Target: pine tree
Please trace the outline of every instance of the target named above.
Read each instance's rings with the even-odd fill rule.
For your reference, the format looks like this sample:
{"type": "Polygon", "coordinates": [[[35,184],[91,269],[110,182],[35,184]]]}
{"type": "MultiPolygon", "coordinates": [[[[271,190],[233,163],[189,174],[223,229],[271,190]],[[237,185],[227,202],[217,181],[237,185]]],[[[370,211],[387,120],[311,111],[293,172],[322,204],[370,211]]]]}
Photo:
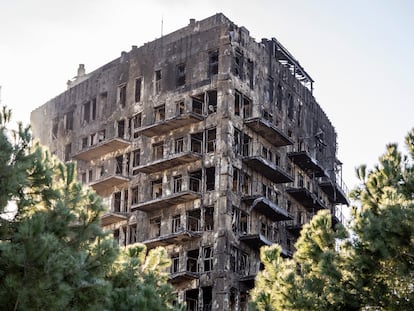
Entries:
{"type": "Polygon", "coordinates": [[[170,263],[165,250],[155,250],[145,259],[146,249],[143,245],[120,251],[111,236],[100,228],[100,217],[104,209],[102,199],[76,181],[76,168],[73,163],[63,164],[38,145],[33,145],[29,127],[23,127],[20,123],[17,130],[10,130],[8,126],[12,113],[4,107],[0,119],[0,304],[2,310],[118,310],[174,310],[172,289],[167,283],[166,276],[163,272],[170,263]],[[13,213],[9,213],[10,206],[14,207],[13,213]]]}
{"type": "Polygon", "coordinates": [[[412,281],[414,274],[414,128],[406,137],[406,144],[409,154],[404,156],[398,149],[396,144],[388,144],[384,155],[379,158],[379,163],[371,170],[367,170],[366,166],[359,167],[356,173],[362,183],[351,193],[358,206],[353,208],[352,217],[348,231],[340,224],[332,228],[330,214],[322,210],[303,229],[296,245],[297,251],[292,259],[285,260],[280,257],[281,248],[277,245],[261,248],[261,258],[265,269],[259,273],[256,279],[256,285],[252,293],[252,307],[263,310],[414,310],[414,285],[412,281]]]}

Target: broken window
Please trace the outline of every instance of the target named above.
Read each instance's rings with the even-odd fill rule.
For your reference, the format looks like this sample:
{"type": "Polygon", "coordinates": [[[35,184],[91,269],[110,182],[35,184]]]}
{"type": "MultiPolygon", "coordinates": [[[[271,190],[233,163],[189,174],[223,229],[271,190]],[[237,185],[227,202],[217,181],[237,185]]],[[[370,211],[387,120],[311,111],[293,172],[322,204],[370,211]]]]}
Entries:
{"type": "Polygon", "coordinates": [[[252,140],[251,137],[245,134],[243,136],[243,150],[242,152],[243,156],[248,156],[250,155],[251,147],[252,147],[251,144],[252,140]]]}
{"type": "Polygon", "coordinates": [[[164,148],[164,142],[162,141],[160,142],[155,144],[154,143],[152,147],[153,151],[153,160],[158,160],[163,158],[164,148]]]}
{"type": "Polygon", "coordinates": [[[282,106],[283,94],[282,85],[281,87],[280,82],[277,87],[277,106],[279,110],[282,110],[282,106]]]}
{"type": "Polygon", "coordinates": [[[294,100],[293,96],[289,93],[288,96],[288,110],[287,115],[288,113],[288,118],[291,120],[293,120],[294,116],[294,100]]]}
{"type": "MultiPolygon", "coordinates": [[[[140,164],[140,149],[137,149],[133,151],[133,166],[134,168],[139,166],[140,164]]],[[[137,175],[138,174],[138,170],[133,170],[133,175],[137,175]]]]}
{"type": "Polygon", "coordinates": [[[92,103],[91,106],[91,120],[96,120],[97,114],[97,102],[96,98],[93,98],[91,102],[92,103]]]}
{"type": "Polygon", "coordinates": [[[130,173],[130,164],[131,158],[131,154],[130,152],[125,154],[124,153],[125,165],[124,163],[125,173],[128,177],[130,173]]]}
{"type": "Polygon", "coordinates": [[[191,150],[192,152],[201,153],[202,151],[203,134],[201,133],[193,133],[195,134],[191,134],[191,150]]]}
{"type": "Polygon", "coordinates": [[[161,230],[161,217],[156,217],[151,219],[150,220],[150,228],[149,232],[150,238],[155,238],[160,236],[161,230]]]}
{"type": "Polygon", "coordinates": [[[218,74],[219,56],[219,54],[218,50],[213,50],[215,51],[210,51],[208,57],[209,57],[208,70],[208,76],[210,77],[218,74]]]}
{"type": "Polygon", "coordinates": [[[68,130],[73,130],[73,116],[74,112],[73,111],[69,111],[71,112],[66,113],[64,117],[65,123],[65,128],[68,132],[68,130]]]}
{"type": "Polygon", "coordinates": [[[241,154],[242,148],[242,134],[240,130],[236,128],[234,128],[233,142],[234,146],[234,150],[235,154],[241,154]]]}
{"type": "Polygon", "coordinates": [[[125,107],[126,103],[126,84],[124,84],[118,87],[118,100],[121,107],[125,107]]]}
{"type": "Polygon", "coordinates": [[[161,70],[156,70],[154,76],[154,78],[155,94],[159,94],[161,91],[161,81],[162,79],[161,70]]]}
{"type": "Polygon", "coordinates": [[[212,231],[214,228],[214,208],[213,206],[209,206],[204,208],[204,230],[207,231],[212,231]]]}
{"type": "Polygon", "coordinates": [[[179,268],[179,264],[180,260],[179,254],[172,254],[171,257],[171,263],[172,261],[171,268],[171,274],[174,274],[180,272],[179,268]]]}
{"type": "Polygon", "coordinates": [[[213,113],[217,111],[217,92],[216,90],[212,90],[207,92],[207,96],[208,114],[209,114],[213,113]]]}
{"type": "Polygon", "coordinates": [[[139,200],[139,190],[138,186],[134,186],[136,187],[131,188],[131,205],[135,205],[138,204],[139,200]]]}
{"type": "Polygon", "coordinates": [[[204,93],[202,93],[191,97],[192,101],[192,110],[193,112],[201,115],[203,114],[204,98],[204,93]]]}
{"type": "Polygon", "coordinates": [[[234,113],[235,115],[240,116],[240,111],[242,96],[242,94],[236,90],[235,93],[234,109],[234,113]]]}
{"type": "Polygon", "coordinates": [[[206,191],[211,191],[215,189],[215,167],[210,167],[205,170],[206,174],[206,191]]]}
{"type": "Polygon", "coordinates": [[[206,151],[207,153],[216,151],[215,150],[216,144],[216,128],[214,128],[206,131],[206,151]]]}
{"type": "Polygon", "coordinates": [[[180,137],[180,138],[175,139],[174,144],[174,152],[176,153],[180,153],[184,151],[184,137],[180,137]]]}
{"type": "Polygon", "coordinates": [[[93,181],[93,170],[91,169],[89,169],[88,174],[88,181],[91,182],[93,181]]]}
{"type": "Polygon", "coordinates": [[[65,162],[70,161],[70,157],[72,150],[72,144],[70,143],[66,145],[65,144],[64,160],[65,162]]]}
{"type": "Polygon", "coordinates": [[[202,175],[201,170],[197,170],[199,171],[192,172],[189,174],[190,178],[190,190],[196,192],[200,192],[201,190],[200,184],[202,175]]]}
{"type": "Polygon", "coordinates": [[[231,271],[236,272],[240,275],[244,276],[248,275],[249,271],[249,259],[248,254],[241,250],[233,246],[231,246],[230,253],[230,267],[231,271]]]}
{"type": "Polygon", "coordinates": [[[203,250],[203,257],[204,261],[203,270],[204,272],[208,272],[213,270],[213,249],[210,245],[209,247],[204,247],[203,250]]]}
{"type": "Polygon", "coordinates": [[[137,224],[131,224],[133,225],[129,225],[129,244],[133,244],[137,242],[138,241],[137,236],[138,233],[137,228],[137,224]]]}
{"type": "Polygon", "coordinates": [[[194,249],[196,250],[191,250],[187,252],[187,271],[197,273],[198,271],[198,265],[199,249],[194,249]]]}
{"type": "Polygon", "coordinates": [[[298,178],[297,183],[298,181],[298,186],[299,188],[303,188],[304,186],[304,176],[300,173],[299,172],[297,176],[298,178]]]}
{"type": "Polygon", "coordinates": [[[183,115],[185,112],[185,105],[184,101],[179,101],[177,102],[176,103],[176,116],[183,115]]]}
{"type": "Polygon", "coordinates": [[[98,143],[104,141],[106,137],[106,130],[104,129],[102,130],[97,133],[98,137],[98,143]]]}
{"type": "Polygon", "coordinates": [[[273,79],[272,77],[268,77],[267,81],[266,79],[265,90],[265,99],[266,103],[273,103],[274,89],[273,79]]]}
{"type": "Polygon", "coordinates": [[[178,193],[182,191],[182,176],[180,175],[176,176],[174,176],[173,179],[173,191],[174,193],[178,193]]]}
{"type": "Polygon", "coordinates": [[[181,215],[174,215],[172,218],[172,233],[174,233],[178,232],[182,230],[181,223],[181,215]]]}
{"type": "Polygon", "coordinates": [[[233,166],[233,173],[232,186],[232,190],[233,192],[238,193],[240,188],[240,170],[237,168],[233,166]]]}
{"type": "Polygon", "coordinates": [[[187,212],[187,230],[192,231],[200,231],[200,209],[195,209],[187,212]]]}
{"type": "Polygon", "coordinates": [[[86,184],[87,182],[87,176],[86,172],[82,172],[81,174],[81,178],[82,184],[86,184]]]}
{"type": "Polygon", "coordinates": [[[249,174],[245,173],[243,174],[242,189],[242,194],[246,195],[250,195],[251,193],[251,178],[249,174]]]}
{"type": "Polygon", "coordinates": [[[254,75],[253,77],[254,64],[252,60],[248,59],[247,64],[246,78],[250,88],[253,88],[254,84],[254,75]]]}
{"type": "Polygon", "coordinates": [[[89,101],[83,104],[83,122],[89,123],[90,119],[91,105],[91,104],[89,101]]]}
{"type": "Polygon", "coordinates": [[[90,145],[93,146],[96,142],[97,144],[96,137],[96,133],[92,133],[90,136],[90,145]]]}
{"type": "Polygon", "coordinates": [[[236,90],[235,91],[234,111],[235,115],[236,115],[240,116],[241,111],[243,114],[243,118],[247,118],[251,116],[252,112],[252,104],[250,99],[236,90]]]}
{"type": "Polygon", "coordinates": [[[88,147],[88,137],[83,137],[82,140],[82,149],[84,149],[88,147]]]}
{"type": "Polygon", "coordinates": [[[121,192],[117,192],[113,194],[114,203],[113,204],[113,208],[114,212],[120,212],[121,210],[121,192]]]}
{"type": "Polygon", "coordinates": [[[116,242],[119,243],[120,233],[119,227],[117,230],[116,228],[113,232],[113,237],[116,242]]]}
{"type": "Polygon", "coordinates": [[[236,49],[235,54],[233,58],[233,69],[232,67],[233,74],[243,80],[243,56],[240,50],[236,49]]]}
{"type": "Polygon", "coordinates": [[[142,78],[139,78],[135,79],[135,101],[136,103],[140,102],[141,98],[141,92],[142,78]]]}
{"type": "Polygon", "coordinates": [[[117,129],[118,137],[120,138],[124,138],[125,132],[125,120],[119,120],[117,123],[117,129]]]}
{"type": "Polygon", "coordinates": [[[229,297],[229,311],[236,311],[237,305],[236,296],[237,298],[237,290],[235,288],[231,288],[230,290],[229,297]]]}
{"type": "Polygon", "coordinates": [[[251,116],[252,112],[252,106],[251,101],[248,97],[244,96],[243,97],[243,117],[245,118],[249,118],[251,116]]]}
{"type": "Polygon", "coordinates": [[[165,105],[160,105],[162,106],[155,107],[154,110],[155,118],[155,122],[157,122],[165,120],[165,105]]]}
{"type": "Polygon", "coordinates": [[[104,93],[100,93],[99,96],[99,106],[101,107],[105,107],[107,103],[107,96],[108,98],[107,92],[102,92],[104,93]]]}
{"type": "Polygon", "coordinates": [[[116,166],[115,173],[118,174],[122,174],[123,172],[123,155],[120,155],[115,158],[116,162],[116,166]]]}
{"type": "Polygon", "coordinates": [[[57,138],[58,132],[59,118],[57,117],[53,119],[52,130],[52,137],[53,139],[57,138]]]}
{"type": "Polygon", "coordinates": [[[210,286],[206,287],[202,287],[203,306],[203,311],[211,311],[212,309],[212,287],[210,286]]]}
{"type": "Polygon", "coordinates": [[[178,64],[176,68],[176,87],[177,87],[185,85],[186,81],[186,66],[183,62],[182,64],[178,64]]]}
{"type": "Polygon", "coordinates": [[[242,210],[234,206],[232,208],[232,228],[233,232],[237,234],[244,235],[248,233],[248,214],[242,210]]]}
{"type": "Polygon", "coordinates": [[[127,212],[128,210],[128,189],[125,189],[124,192],[123,207],[122,213],[123,212],[127,212]]]}
{"type": "Polygon", "coordinates": [[[161,179],[157,179],[159,180],[152,181],[151,185],[152,191],[152,197],[153,199],[160,198],[162,195],[162,181],[161,179]]]}
{"type": "Polygon", "coordinates": [[[198,289],[194,289],[190,290],[187,290],[185,293],[185,302],[187,307],[186,311],[198,311],[198,289]]]}

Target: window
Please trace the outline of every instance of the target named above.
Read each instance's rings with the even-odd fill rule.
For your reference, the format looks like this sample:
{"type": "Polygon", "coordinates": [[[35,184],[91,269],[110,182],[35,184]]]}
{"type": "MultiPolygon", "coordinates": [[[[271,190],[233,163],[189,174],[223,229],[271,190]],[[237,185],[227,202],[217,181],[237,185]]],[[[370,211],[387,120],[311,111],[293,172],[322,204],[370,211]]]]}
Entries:
{"type": "Polygon", "coordinates": [[[131,196],[132,194],[131,201],[131,205],[135,205],[138,204],[139,200],[139,195],[138,186],[134,186],[136,187],[131,188],[131,196]]]}
{"type": "Polygon", "coordinates": [[[176,103],[176,116],[183,115],[185,112],[185,105],[184,101],[179,101],[177,102],[176,103]]]}
{"type": "Polygon", "coordinates": [[[64,118],[65,120],[65,128],[68,132],[68,130],[73,130],[73,116],[74,112],[73,111],[69,111],[71,112],[66,113],[64,118]]]}
{"type": "Polygon", "coordinates": [[[179,271],[179,258],[180,260],[179,254],[174,254],[172,255],[171,256],[171,263],[172,261],[171,268],[171,274],[178,273],[179,271]]]}
{"type": "Polygon", "coordinates": [[[150,238],[152,238],[159,237],[161,232],[161,217],[158,217],[150,219],[150,230],[149,235],[150,233],[150,238]]]}
{"type": "Polygon", "coordinates": [[[124,192],[123,207],[122,212],[127,212],[128,210],[128,189],[125,189],[124,192]]]}
{"type": "Polygon", "coordinates": [[[234,150],[235,154],[241,154],[242,152],[242,134],[240,130],[236,128],[234,128],[233,142],[234,146],[234,150]]]}
{"type": "Polygon", "coordinates": [[[185,293],[185,303],[187,307],[186,311],[197,311],[198,309],[198,289],[193,289],[191,290],[187,290],[185,293]]]}
{"type": "Polygon", "coordinates": [[[196,250],[191,250],[187,252],[187,271],[197,273],[198,271],[198,265],[199,249],[194,249],[196,250]]]}
{"type": "Polygon", "coordinates": [[[248,254],[241,250],[233,246],[231,246],[230,255],[230,262],[231,270],[234,272],[238,272],[240,276],[244,276],[248,275],[249,271],[249,259],[248,254]]]}
{"type": "Polygon", "coordinates": [[[115,172],[117,174],[122,174],[123,172],[123,155],[120,155],[115,158],[116,163],[116,167],[115,172]]]}
{"type": "Polygon", "coordinates": [[[93,170],[91,169],[89,169],[88,174],[88,181],[91,182],[93,181],[93,170]]]}
{"type": "Polygon", "coordinates": [[[97,144],[96,137],[96,133],[92,133],[90,136],[90,144],[91,146],[95,144],[96,142],[97,144]]]}
{"type": "Polygon", "coordinates": [[[203,114],[204,98],[204,93],[202,93],[191,97],[192,101],[192,110],[193,112],[201,115],[203,114]]]}
{"type": "Polygon", "coordinates": [[[172,217],[172,233],[175,233],[181,231],[182,227],[181,226],[181,215],[176,215],[172,217]]]}
{"type": "Polygon", "coordinates": [[[57,138],[58,132],[59,118],[57,117],[53,119],[52,130],[52,137],[53,139],[57,138]]]}
{"type": "Polygon", "coordinates": [[[91,104],[92,102],[91,111],[91,120],[96,120],[97,114],[97,101],[95,97],[93,100],[92,98],[91,104]]]}
{"type": "Polygon", "coordinates": [[[288,118],[291,120],[293,120],[294,116],[294,100],[293,96],[289,93],[288,96],[288,118]]]}
{"type": "Polygon", "coordinates": [[[242,193],[245,195],[250,195],[251,193],[251,176],[246,173],[243,174],[242,189],[242,193]]]}
{"type": "Polygon", "coordinates": [[[212,75],[217,75],[218,73],[219,55],[218,50],[214,50],[216,51],[210,51],[209,54],[208,73],[209,77],[214,76],[212,75]]]}
{"type": "Polygon", "coordinates": [[[215,189],[215,167],[211,167],[206,169],[206,189],[207,191],[211,191],[215,189]]]}
{"type": "Polygon", "coordinates": [[[201,170],[197,170],[199,171],[192,172],[189,174],[190,178],[190,183],[189,187],[191,191],[198,192],[200,192],[201,188],[200,186],[201,180],[202,175],[201,170]]]}
{"type": "Polygon", "coordinates": [[[117,192],[113,194],[113,211],[116,212],[120,212],[121,210],[121,192],[117,192]]]}
{"type": "Polygon", "coordinates": [[[91,104],[88,100],[88,102],[83,104],[83,122],[89,123],[91,115],[90,116],[91,108],[91,104]]]}
{"type": "Polygon", "coordinates": [[[248,233],[248,214],[246,213],[242,210],[234,206],[232,208],[232,229],[234,233],[243,235],[248,233]]]}
{"type": "Polygon", "coordinates": [[[142,78],[137,78],[135,81],[135,101],[136,103],[140,102],[141,98],[141,92],[142,78]]]}
{"type": "Polygon", "coordinates": [[[176,176],[174,176],[173,179],[173,192],[176,193],[181,192],[182,190],[182,176],[180,175],[176,176]]]}
{"type": "Polygon", "coordinates": [[[203,134],[201,133],[193,133],[195,134],[191,134],[191,151],[197,153],[201,153],[202,151],[203,134]]]}
{"type": "Polygon", "coordinates": [[[241,79],[243,79],[243,56],[240,50],[236,49],[235,54],[233,60],[233,74],[241,79]]]}
{"type": "Polygon", "coordinates": [[[303,188],[304,186],[304,178],[302,174],[300,173],[298,173],[298,186],[299,188],[303,188]]]}
{"type": "Polygon", "coordinates": [[[160,105],[162,106],[155,107],[154,110],[155,118],[155,122],[157,122],[165,120],[165,105],[160,105]]]}
{"type": "Polygon", "coordinates": [[[159,94],[161,91],[161,81],[162,79],[161,70],[156,70],[154,76],[154,86],[155,94],[159,94]]]}
{"type": "Polygon", "coordinates": [[[178,64],[176,68],[176,85],[177,87],[185,85],[186,81],[186,65],[184,64],[178,64]]]}
{"type": "Polygon", "coordinates": [[[246,65],[247,65],[246,78],[250,88],[253,88],[254,84],[254,77],[253,75],[254,65],[253,61],[249,59],[246,65]]]}
{"type": "Polygon", "coordinates": [[[236,90],[235,93],[234,111],[235,115],[241,116],[240,115],[242,111],[243,117],[243,118],[247,118],[251,116],[252,104],[250,99],[246,96],[245,96],[236,90]]]}
{"type": "Polygon", "coordinates": [[[118,137],[120,138],[124,138],[125,132],[125,120],[119,120],[117,123],[117,127],[118,137]]]}
{"type": "Polygon", "coordinates": [[[216,144],[216,128],[215,128],[207,130],[207,132],[206,149],[207,153],[216,151],[215,150],[216,144]]]}
{"type": "Polygon", "coordinates": [[[180,138],[175,139],[174,144],[174,152],[176,153],[180,153],[184,151],[184,137],[180,137],[180,138]]]}
{"type": "Polygon", "coordinates": [[[209,114],[213,113],[217,111],[217,92],[216,90],[212,90],[207,92],[207,100],[208,114],[209,114]]]}
{"type": "Polygon", "coordinates": [[[158,160],[163,158],[164,147],[164,143],[163,141],[152,145],[153,151],[153,160],[158,160]]]}
{"type": "Polygon", "coordinates": [[[211,311],[212,309],[212,287],[210,286],[206,287],[202,287],[203,301],[203,311],[211,311]]]}
{"type": "Polygon", "coordinates": [[[98,143],[104,141],[106,137],[106,130],[104,129],[102,130],[97,133],[98,143]]]}
{"type": "Polygon", "coordinates": [[[124,84],[118,87],[118,100],[121,107],[125,107],[126,103],[126,84],[124,84]]]}
{"type": "Polygon", "coordinates": [[[277,102],[276,104],[278,109],[281,110],[282,110],[282,106],[283,94],[282,86],[279,84],[278,83],[277,90],[277,102]]]}
{"type": "Polygon", "coordinates": [[[129,226],[129,244],[133,244],[137,242],[138,241],[137,236],[138,231],[137,230],[137,224],[133,224],[129,226]]]}
{"type": "Polygon", "coordinates": [[[206,231],[210,231],[214,230],[214,206],[204,207],[204,230],[206,231]]]}
{"type": "Polygon", "coordinates": [[[234,109],[234,113],[235,115],[240,116],[240,111],[242,95],[240,92],[236,91],[235,90],[235,94],[234,109]]]}
{"type": "Polygon", "coordinates": [[[82,149],[86,149],[84,148],[88,147],[88,137],[83,137],[82,140],[82,149]]]}
{"type": "Polygon", "coordinates": [[[240,170],[237,168],[233,166],[233,175],[232,186],[232,190],[233,192],[238,193],[240,189],[240,170]]]}
{"type": "Polygon", "coordinates": [[[82,172],[81,175],[82,184],[86,184],[87,182],[87,176],[86,172],[82,172]]]}
{"type": "Polygon", "coordinates": [[[104,93],[100,93],[99,96],[99,106],[101,107],[105,107],[107,103],[107,96],[108,98],[107,92],[102,92],[104,93]]]}
{"type": "Polygon", "coordinates": [[[273,78],[269,76],[266,82],[265,89],[265,101],[268,103],[272,104],[273,102],[274,93],[274,89],[273,78]]]}
{"type": "Polygon", "coordinates": [[[152,191],[152,197],[153,199],[160,198],[162,195],[162,180],[160,179],[158,180],[152,181],[151,185],[152,191]]]}
{"type": "Polygon", "coordinates": [[[200,214],[200,209],[195,209],[187,212],[187,230],[192,231],[200,231],[201,227],[200,226],[200,218],[201,212],[200,214]]]}
{"type": "Polygon", "coordinates": [[[64,162],[70,161],[70,157],[72,150],[72,146],[70,142],[69,144],[65,145],[64,161],[66,161],[64,162]]]}
{"type": "Polygon", "coordinates": [[[251,137],[245,134],[243,136],[242,154],[244,156],[249,156],[252,150],[251,151],[252,143],[251,145],[252,140],[251,137]]]}
{"type": "MultiPolygon", "coordinates": [[[[140,164],[140,149],[135,149],[137,150],[134,150],[132,154],[133,158],[133,168],[134,168],[138,167],[140,164]]],[[[134,169],[133,169],[133,173],[131,174],[136,175],[138,174],[138,170],[134,169]]]]}
{"type": "Polygon", "coordinates": [[[212,271],[213,267],[213,248],[211,247],[205,247],[203,248],[203,252],[204,264],[203,271],[206,272],[212,271]]]}

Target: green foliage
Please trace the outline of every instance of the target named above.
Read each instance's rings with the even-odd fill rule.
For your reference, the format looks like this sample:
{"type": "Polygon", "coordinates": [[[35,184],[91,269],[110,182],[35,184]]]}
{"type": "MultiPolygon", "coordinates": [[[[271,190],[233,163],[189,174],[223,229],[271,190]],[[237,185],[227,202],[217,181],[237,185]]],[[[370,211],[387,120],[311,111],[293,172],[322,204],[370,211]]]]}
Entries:
{"type": "Polygon", "coordinates": [[[33,146],[29,128],[24,128],[20,123],[17,130],[10,130],[7,126],[10,121],[10,111],[4,108],[0,116],[0,304],[2,310],[155,310],[175,310],[172,304],[174,299],[164,271],[170,263],[165,250],[159,249],[152,251],[146,256],[146,246],[140,246],[120,251],[109,234],[100,228],[100,218],[104,208],[100,197],[76,181],[76,168],[73,163],[63,164],[38,145],[33,146]],[[9,214],[10,203],[15,210],[9,214]]]}
{"type": "Polygon", "coordinates": [[[387,144],[386,153],[379,158],[379,164],[371,170],[367,170],[366,166],[362,166],[357,169],[357,174],[362,184],[354,190],[351,195],[359,203],[360,207],[354,207],[348,232],[341,224],[332,229],[330,214],[325,211],[319,212],[308,225],[305,225],[295,246],[297,250],[293,258],[285,260],[280,257],[281,248],[276,245],[263,248],[260,255],[265,269],[256,277],[256,286],[252,293],[253,307],[260,310],[410,310],[414,310],[414,285],[412,281],[414,276],[414,129],[405,137],[409,156],[403,156],[395,144],[387,144]]]}

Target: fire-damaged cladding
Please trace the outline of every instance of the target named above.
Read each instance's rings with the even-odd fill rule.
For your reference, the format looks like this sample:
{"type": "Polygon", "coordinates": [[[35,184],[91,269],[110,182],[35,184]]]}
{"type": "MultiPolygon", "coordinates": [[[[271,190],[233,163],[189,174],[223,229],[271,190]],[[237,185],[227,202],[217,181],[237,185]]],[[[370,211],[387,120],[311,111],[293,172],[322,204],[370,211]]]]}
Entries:
{"type": "Polygon", "coordinates": [[[103,197],[108,209],[101,221],[102,226],[113,231],[114,238],[122,246],[143,242],[149,249],[163,245],[170,255],[172,263],[169,280],[175,288],[179,300],[187,304],[187,310],[247,310],[248,295],[260,266],[259,255],[260,246],[280,243],[285,257],[292,257],[294,244],[303,225],[320,209],[330,209],[334,223],[341,221],[341,206],[348,203],[346,188],[341,179],[341,163],[336,156],[336,133],[331,123],[312,95],[314,81],[293,56],[274,38],[256,42],[247,29],[236,25],[220,13],[200,21],[191,19],[188,26],[139,47],[133,46],[129,52],[122,52],[120,57],[88,74],[80,64],[76,77],[68,81],[67,90],[32,112],[31,118],[34,136],[62,161],[76,161],[79,181],[92,188],[103,197]]]}

